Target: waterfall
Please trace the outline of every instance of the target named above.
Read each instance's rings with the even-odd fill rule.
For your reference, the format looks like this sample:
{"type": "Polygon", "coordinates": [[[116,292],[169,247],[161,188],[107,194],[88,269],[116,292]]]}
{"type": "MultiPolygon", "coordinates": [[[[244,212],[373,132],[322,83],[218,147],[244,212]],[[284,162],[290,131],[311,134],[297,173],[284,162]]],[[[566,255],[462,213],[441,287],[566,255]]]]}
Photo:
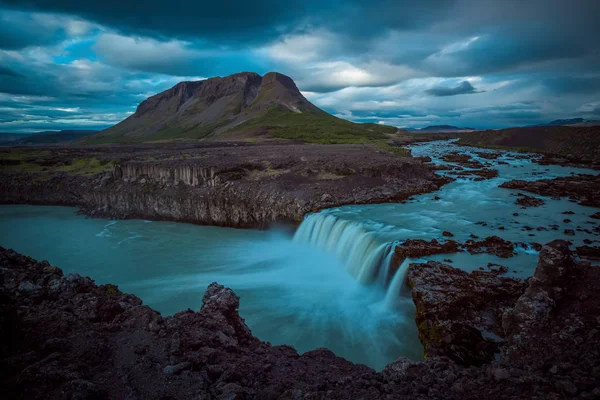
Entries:
{"type": "Polygon", "coordinates": [[[386,297],[385,301],[388,308],[395,308],[398,303],[399,295],[402,293],[408,270],[408,268],[411,262],[411,258],[406,258],[402,263],[396,272],[388,288],[386,293],[386,297]]]}
{"type": "Polygon", "coordinates": [[[390,268],[394,252],[394,243],[381,243],[376,237],[375,232],[370,232],[357,222],[339,219],[331,215],[319,213],[307,216],[301,224],[295,234],[293,240],[299,242],[309,243],[320,249],[333,254],[345,265],[349,273],[358,281],[365,284],[379,282],[385,289],[389,280],[390,268]]]}

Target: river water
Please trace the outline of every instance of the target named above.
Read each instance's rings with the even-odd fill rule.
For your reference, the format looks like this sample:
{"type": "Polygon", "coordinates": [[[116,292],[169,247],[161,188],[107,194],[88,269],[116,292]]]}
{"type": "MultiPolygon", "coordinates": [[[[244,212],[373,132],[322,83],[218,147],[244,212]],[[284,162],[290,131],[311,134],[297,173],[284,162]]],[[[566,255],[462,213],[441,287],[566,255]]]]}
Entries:
{"type": "MultiPolygon", "coordinates": [[[[475,158],[499,170],[499,177],[482,181],[461,179],[447,185],[434,194],[420,195],[402,205],[396,203],[339,207],[308,216],[296,232],[244,230],[177,223],[136,220],[118,221],[91,219],[76,214],[76,209],[65,207],[9,205],[0,206],[0,245],[61,267],[65,271],[90,276],[98,283],[115,283],[121,290],[138,295],[145,303],[167,316],[188,308],[198,310],[205,289],[213,280],[232,288],[241,297],[240,312],[256,336],[271,343],[293,345],[300,353],[325,346],[344,358],[379,369],[400,356],[421,360],[423,353],[414,322],[414,306],[403,284],[407,261],[391,281],[385,279],[394,243],[411,238],[442,239],[442,231],[451,231],[460,242],[473,234],[483,238],[493,234],[514,242],[544,243],[557,238],[566,238],[579,245],[585,238],[599,238],[577,230],[575,236],[564,237],[563,229],[594,228],[589,218],[597,209],[580,206],[567,200],[544,199],[547,203],[541,207],[522,209],[514,203],[514,191],[498,188],[499,183],[513,179],[539,179],[593,171],[553,166],[541,166],[511,153],[504,153],[497,161],[475,158]],[[526,225],[549,230],[523,230],[526,225]],[[551,224],[560,225],[559,231],[548,229],[551,224]],[[562,215],[563,211],[573,211],[574,215],[562,215]]],[[[438,260],[450,257],[456,267],[472,270],[494,262],[510,267],[509,275],[524,277],[531,275],[536,265],[537,253],[525,244],[512,259],[501,259],[486,254],[473,256],[464,253],[429,257],[438,260]]],[[[412,147],[413,155],[430,155],[437,164],[441,156],[450,151],[487,152],[479,149],[458,148],[449,142],[436,142],[412,147]]]]}

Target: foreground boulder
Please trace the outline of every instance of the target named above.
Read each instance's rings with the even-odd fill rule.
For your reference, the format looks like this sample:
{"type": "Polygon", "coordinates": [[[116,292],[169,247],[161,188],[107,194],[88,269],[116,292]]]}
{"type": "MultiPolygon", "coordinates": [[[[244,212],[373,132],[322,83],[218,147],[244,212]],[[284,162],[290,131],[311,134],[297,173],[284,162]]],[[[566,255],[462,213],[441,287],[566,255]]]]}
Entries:
{"type": "Polygon", "coordinates": [[[439,262],[430,261],[424,264],[411,264],[408,271],[408,280],[413,300],[416,306],[416,321],[419,331],[419,336],[425,348],[426,357],[445,356],[462,365],[480,365],[493,360],[504,335],[502,329],[502,314],[505,309],[513,305],[524,290],[524,285],[520,280],[500,277],[497,272],[488,272],[476,271],[469,273],[439,262]]]}

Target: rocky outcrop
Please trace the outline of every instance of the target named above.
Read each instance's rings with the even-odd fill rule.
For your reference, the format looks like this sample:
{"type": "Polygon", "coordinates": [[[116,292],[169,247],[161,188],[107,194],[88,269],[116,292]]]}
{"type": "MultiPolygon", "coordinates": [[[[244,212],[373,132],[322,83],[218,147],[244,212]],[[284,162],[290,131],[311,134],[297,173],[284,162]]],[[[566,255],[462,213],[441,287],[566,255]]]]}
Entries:
{"type": "Polygon", "coordinates": [[[462,163],[467,162],[471,160],[471,156],[467,154],[461,154],[456,152],[452,152],[445,155],[441,158],[443,161],[455,163],[462,163]]]}
{"type": "MultiPolygon", "coordinates": [[[[534,392],[527,395],[522,394],[524,398],[594,398],[600,395],[598,372],[600,368],[600,333],[598,326],[600,311],[600,296],[595,289],[600,282],[600,270],[588,264],[574,262],[567,242],[558,240],[543,246],[534,276],[524,283],[481,272],[470,274],[436,262],[411,265],[408,274],[412,295],[416,305],[420,336],[429,354],[443,354],[461,363],[488,363],[478,371],[485,371],[484,376],[490,376],[497,386],[505,390],[526,385],[534,392]],[[493,362],[490,355],[499,343],[501,352],[493,362]],[[489,335],[479,334],[485,329],[489,335]],[[490,338],[489,332],[497,335],[490,338]]],[[[432,373],[421,364],[400,362],[387,367],[411,372],[412,376],[432,373]]],[[[486,398],[488,389],[481,382],[482,375],[477,375],[474,379],[482,390],[481,397],[486,398]]],[[[455,394],[464,392],[465,388],[454,383],[449,390],[455,394]]],[[[498,398],[511,397],[508,392],[497,393],[498,398]]]]}
{"type": "Polygon", "coordinates": [[[502,328],[502,313],[508,307],[512,306],[524,290],[524,284],[519,280],[497,276],[499,272],[488,272],[476,271],[469,274],[461,270],[439,262],[430,261],[424,264],[411,264],[408,271],[408,281],[416,308],[416,321],[419,332],[419,337],[425,348],[426,357],[445,356],[462,365],[480,365],[492,361],[499,348],[504,336],[502,328]]]}
{"type": "Polygon", "coordinates": [[[514,250],[514,244],[497,236],[490,236],[481,241],[469,240],[465,241],[464,247],[469,253],[474,254],[488,253],[503,258],[509,258],[516,254],[514,250]]]}
{"type": "Polygon", "coordinates": [[[515,201],[516,204],[522,206],[523,208],[530,207],[538,207],[546,203],[541,199],[525,195],[519,194],[519,196],[515,201]]]}
{"type": "Polygon", "coordinates": [[[367,145],[314,145],[290,144],[207,143],[200,145],[181,144],[174,149],[155,146],[104,148],[53,149],[43,156],[28,158],[26,163],[38,166],[38,171],[31,172],[9,169],[0,171],[0,203],[44,204],[78,206],[88,215],[111,218],[134,218],[174,220],[210,225],[263,228],[279,223],[297,223],[309,212],[340,205],[394,201],[401,201],[413,195],[435,190],[450,180],[437,175],[427,165],[407,157],[399,157],[367,145]],[[112,171],[76,170],[69,169],[78,160],[96,160],[98,165],[114,165],[112,171]]]}
{"type": "Polygon", "coordinates": [[[423,257],[435,254],[449,254],[458,252],[460,249],[459,244],[453,240],[449,240],[441,243],[437,240],[433,239],[429,242],[422,239],[410,239],[405,241],[394,249],[395,257],[401,262],[407,258],[416,258],[423,257]]]}
{"type": "MultiPolygon", "coordinates": [[[[458,242],[454,240],[447,240],[440,243],[436,238],[429,241],[421,239],[410,239],[403,242],[394,248],[394,265],[399,265],[407,258],[419,258],[437,254],[449,254],[456,253],[460,251],[466,251],[473,254],[489,253],[504,258],[512,257],[515,253],[513,243],[496,236],[491,236],[479,241],[468,240],[463,243],[458,242]]],[[[448,237],[454,236],[449,232],[443,232],[441,236],[448,237]]]]}
{"type": "Polygon", "coordinates": [[[576,248],[578,255],[581,257],[592,259],[600,259],[600,247],[598,246],[593,246],[583,245],[585,246],[580,246],[576,248]]]}
{"type": "MultiPolygon", "coordinates": [[[[137,297],[121,293],[115,285],[96,286],[91,279],[74,274],[65,275],[57,268],[0,247],[0,383],[5,397],[13,399],[90,398],[162,399],[169,398],[224,399],[445,399],[458,400],[596,398],[600,396],[600,335],[597,328],[600,311],[600,274],[597,268],[581,265],[575,268],[565,267],[562,262],[570,262],[568,250],[551,245],[554,250],[543,250],[540,257],[539,283],[529,285],[527,297],[517,303],[541,298],[539,293],[549,293],[555,303],[550,312],[529,320],[515,314],[504,337],[515,349],[480,367],[463,367],[447,357],[430,355],[423,363],[400,358],[378,373],[364,366],[353,364],[324,349],[317,349],[300,355],[290,346],[272,346],[253,337],[237,311],[239,299],[232,291],[217,284],[211,284],[204,295],[200,311],[186,310],[166,318],[143,304],[137,297]],[[536,329],[531,320],[542,322],[536,329]]],[[[458,320],[466,336],[455,337],[454,349],[473,349],[464,342],[470,337],[480,338],[468,327],[473,323],[497,329],[497,316],[507,296],[498,289],[495,275],[447,272],[445,267],[433,265],[417,278],[422,282],[436,282],[449,288],[466,283],[472,291],[453,291],[430,285],[431,295],[423,291],[421,299],[439,313],[450,313],[447,317],[426,310],[424,315],[433,320],[458,320]],[[500,309],[484,303],[485,298],[500,309]],[[495,323],[487,324],[491,315],[495,323]]]]}
{"type": "Polygon", "coordinates": [[[447,174],[459,177],[465,177],[473,179],[475,181],[479,181],[489,179],[496,178],[499,174],[498,170],[494,169],[486,168],[479,169],[458,171],[452,171],[447,174]]]}
{"type": "Polygon", "coordinates": [[[529,285],[524,294],[516,303],[513,309],[507,311],[503,317],[503,328],[509,338],[509,343],[518,343],[522,340],[526,340],[531,331],[537,331],[550,320],[552,311],[563,296],[565,288],[569,285],[568,279],[575,275],[573,269],[577,266],[573,261],[567,241],[557,240],[543,247],[540,253],[539,262],[533,277],[529,280],[529,285]]]}
{"type": "Polygon", "coordinates": [[[585,206],[600,207],[600,176],[596,175],[584,175],[580,175],[533,181],[513,180],[499,185],[503,188],[522,190],[556,199],[563,197],[567,197],[571,200],[585,206]]]}
{"type": "Polygon", "coordinates": [[[549,379],[547,391],[557,390],[566,398],[573,398],[578,395],[582,398],[594,398],[600,395],[599,363],[600,349],[600,333],[598,329],[600,310],[600,299],[596,293],[600,278],[597,267],[574,262],[566,241],[556,240],[544,246],[540,254],[538,266],[523,296],[520,297],[513,308],[506,311],[503,317],[503,325],[507,338],[507,344],[504,357],[518,368],[526,365],[531,371],[542,371],[549,379]]]}

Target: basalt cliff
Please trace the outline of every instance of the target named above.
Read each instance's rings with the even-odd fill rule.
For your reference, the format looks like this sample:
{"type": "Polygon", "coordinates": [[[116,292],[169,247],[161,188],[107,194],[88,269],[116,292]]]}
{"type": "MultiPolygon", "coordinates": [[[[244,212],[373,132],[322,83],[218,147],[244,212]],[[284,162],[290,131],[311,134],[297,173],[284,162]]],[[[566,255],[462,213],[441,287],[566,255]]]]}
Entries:
{"type": "Polygon", "coordinates": [[[263,228],[278,223],[297,223],[308,212],[339,205],[393,201],[401,201],[413,195],[436,190],[449,180],[436,175],[428,165],[410,157],[401,157],[371,145],[323,145],[280,143],[236,143],[225,143],[83,147],[40,149],[9,149],[0,153],[3,164],[0,168],[0,202],[10,204],[21,203],[78,206],[88,215],[115,218],[137,218],[174,220],[210,225],[263,228]]]}
{"type": "Polygon", "coordinates": [[[470,274],[436,263],[410,265],[409,279],[421,337],[429,353],[424,363],[400,358],[380,372],[348,362],[325,349],[316,349],[300,355],[290,346],[273,346],[254,337],[237,310],[240,300],[231,290],[214,283],[207,288],[199,311],[185,310],[167,318],[143,304],[139,298],[121,292],[113,284],[98,286],[90,279],[74,274],[64,275],[58,267],[0,248],[0,379],[4,395],[14,399],[61,398],[71,399],[96,398],[161,399],[170,398],[223,399],[560,399],[568,398],[591,399],[600,397],[600,320],[600,296],[596,289],[600,281],[599,268],[575,261],[565,241],[555,241],[543,246],[534,276],[525,282],[482,274],[470,274]]]}

